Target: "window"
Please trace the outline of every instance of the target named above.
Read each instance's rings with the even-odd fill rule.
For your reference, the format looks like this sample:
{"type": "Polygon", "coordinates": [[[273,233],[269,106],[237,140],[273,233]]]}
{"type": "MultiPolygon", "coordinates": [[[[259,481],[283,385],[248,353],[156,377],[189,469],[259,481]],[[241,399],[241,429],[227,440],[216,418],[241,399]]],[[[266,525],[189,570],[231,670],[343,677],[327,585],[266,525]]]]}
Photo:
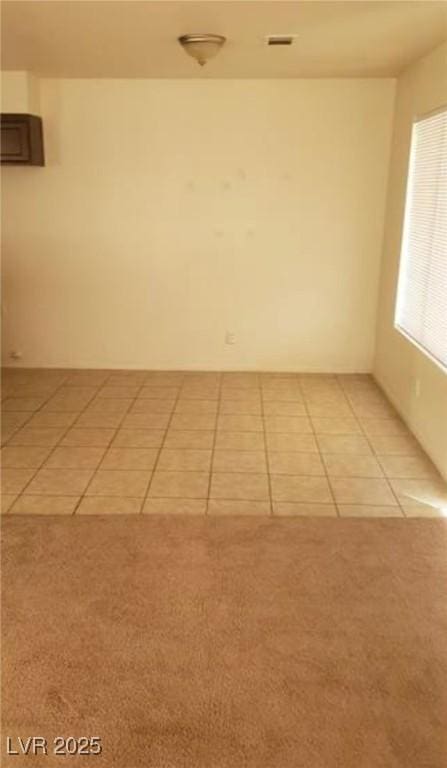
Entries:
{"type": "Polygon", "coordinates": [[[447,370],[447,107],[413,122],[413,126],[402,245],[395,319],[395,326],[447,370]]]}

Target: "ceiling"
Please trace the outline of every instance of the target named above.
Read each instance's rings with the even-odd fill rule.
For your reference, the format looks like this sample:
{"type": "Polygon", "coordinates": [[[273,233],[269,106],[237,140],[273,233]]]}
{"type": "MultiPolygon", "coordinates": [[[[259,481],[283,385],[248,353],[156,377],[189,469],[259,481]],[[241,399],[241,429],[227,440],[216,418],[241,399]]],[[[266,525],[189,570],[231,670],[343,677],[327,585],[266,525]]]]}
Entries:
{"type": "Polygon", "coordinates": [[[30,71],[48,77],[168,78],[377,77],[395,76],[407,65],[447,39],[447,2],[415,1],[308,1],[293,2],[246,0],[197,2],[186,0],[149,2],[145,1],[66,0],[6,0],[2,5],[2,68],[30,71]],[[190,32],[211,32],[225,35],[229,40],[217,57],[202,69],[184,53],[177,42],[177,36],[190,32]],[[298,36],[292,47],[266,47],[265,35],[290,33],[298,36]]]}

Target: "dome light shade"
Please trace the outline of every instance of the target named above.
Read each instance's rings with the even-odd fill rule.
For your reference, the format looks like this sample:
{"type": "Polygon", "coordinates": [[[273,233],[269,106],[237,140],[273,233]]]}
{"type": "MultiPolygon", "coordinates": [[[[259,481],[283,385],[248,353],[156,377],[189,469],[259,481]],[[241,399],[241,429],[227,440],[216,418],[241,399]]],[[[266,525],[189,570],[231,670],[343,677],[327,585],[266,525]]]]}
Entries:
{"type": "Polygon", "coordinates": [[[188,55],[195,59],[202,66],[210,59],[215,57],[227,39],[221,35],[209,34],[186,34],[177,39],[188,55]]]}

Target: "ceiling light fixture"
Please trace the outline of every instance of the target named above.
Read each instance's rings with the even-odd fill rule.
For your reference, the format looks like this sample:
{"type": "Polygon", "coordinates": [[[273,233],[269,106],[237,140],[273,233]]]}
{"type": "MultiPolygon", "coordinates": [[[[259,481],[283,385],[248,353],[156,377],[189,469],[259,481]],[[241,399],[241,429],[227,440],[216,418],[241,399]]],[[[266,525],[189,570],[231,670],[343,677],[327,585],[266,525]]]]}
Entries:
{"type": "Polygon", "coordinates": [[[181,45],[187,54],[193,58],[202,66],[210,59],[215,57],[227,39],[221,35],[209,34],[187,34],[179,37],[178,40],[181,45]]]}

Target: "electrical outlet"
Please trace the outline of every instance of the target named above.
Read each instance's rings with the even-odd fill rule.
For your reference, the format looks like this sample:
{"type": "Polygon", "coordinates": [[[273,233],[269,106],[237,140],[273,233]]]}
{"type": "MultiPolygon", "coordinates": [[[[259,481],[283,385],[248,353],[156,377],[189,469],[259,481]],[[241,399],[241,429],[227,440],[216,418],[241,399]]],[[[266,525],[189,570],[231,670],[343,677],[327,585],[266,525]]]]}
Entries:
{"type": "Polygon", "coordinates": [[[236,334],[230,331],[226,331],[225,338],[225,344],[228,345],[234,345],[236,342],[236,334]]]}
{"type": "Polygon", "coordinates": [[[12,350],[9,355],[10,359],[15,360],[20,360],[22,357],[22,352],[18,350],[12,350]]]}

